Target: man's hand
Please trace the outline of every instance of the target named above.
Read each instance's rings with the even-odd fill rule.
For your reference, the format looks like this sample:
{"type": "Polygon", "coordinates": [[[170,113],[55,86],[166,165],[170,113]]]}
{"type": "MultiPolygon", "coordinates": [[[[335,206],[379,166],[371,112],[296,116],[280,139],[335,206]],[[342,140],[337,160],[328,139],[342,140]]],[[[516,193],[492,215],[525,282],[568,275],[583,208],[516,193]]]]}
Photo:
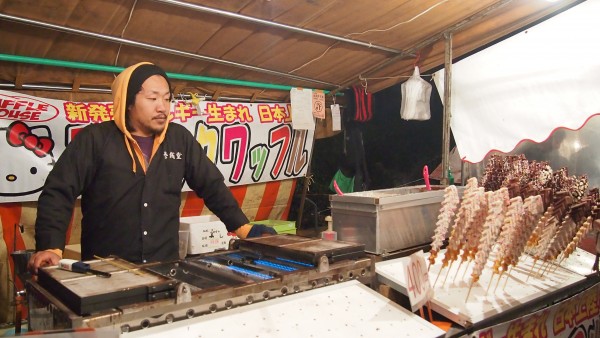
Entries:
{"type": "Polygon", "coordinates": [[[275,235],[278,233],[271,227],[267,226],[263,224],[253,224],[247,236],[248,238],[257,237],[268,235],[275,235]]]}
{"type": "Polygon", "coordinates": [[[61,257],[55,253],[51,251],[40,251],[32,254],[28,263],[28,269],[33,275],[37,275],[39,267],[53,266],[57,265],[61,257]]]}
{"type": "Polygon", "coordinates": [[[270,227],[263,224],[245,224],[235,230],[236,236],[241,239],[264,236],[265,235],[275,235],[278,233],[274,229],[270,227]]]}

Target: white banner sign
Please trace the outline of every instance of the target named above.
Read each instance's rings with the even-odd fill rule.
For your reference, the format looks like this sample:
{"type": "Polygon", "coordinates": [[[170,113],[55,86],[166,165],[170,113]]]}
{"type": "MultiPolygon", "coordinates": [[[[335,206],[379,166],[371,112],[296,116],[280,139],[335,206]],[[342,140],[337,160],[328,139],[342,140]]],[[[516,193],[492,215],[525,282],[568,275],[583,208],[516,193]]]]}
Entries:
{"type": "Polygon", "coordinates": [[[595,338],[599,336],[600,330],[600,284],[597,284],[592,287],[570,298],[526,316],[477,331],[469,335],[470,338],[516,338],[529,337],[552,338],[556,337],[565,338],[595,338]]]}
{"type": "MultiPolygon", "coordinates": [[[[185,101],[174,101],[171,110],[171,122],[185,126],[203,146],[208,156],[220,169],[228,186],[242,185],[300,177],[305,175],[309,163],[314,130],[292,130],[291,123],[290,105],[285,103],[237,103],[202,101],[197,106],[185,101]]],[[[89,124],[112,120],[112,102],[74,102],[41,98],[0,90],[0,203],[36,201],[46,178],[56,160],[79,131],[89,124]]]]}

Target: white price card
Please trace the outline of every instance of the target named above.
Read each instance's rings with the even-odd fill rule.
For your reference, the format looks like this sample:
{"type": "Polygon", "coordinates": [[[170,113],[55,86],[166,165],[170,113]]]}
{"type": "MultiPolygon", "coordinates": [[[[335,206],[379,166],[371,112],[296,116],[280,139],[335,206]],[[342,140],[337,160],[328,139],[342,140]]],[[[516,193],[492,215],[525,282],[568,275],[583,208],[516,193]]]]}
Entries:
{"type": "Polygon", "coordinates": [[[330,106],[331,110],[332,118],[332,129],[333,131],[337,131],[341,130],[341,119],[340,108],[339,104],[334,104],[330,106]]]}
{"type": "Polygon", "coordinates": [[[413,312],[420,308],[433,297],[433,290],[430,283],[427,267],[425,260],[423,250],[416,252],[409,256],[402,259],[402,266],[406,279],[407,292],[411,306],[413,312]]]}

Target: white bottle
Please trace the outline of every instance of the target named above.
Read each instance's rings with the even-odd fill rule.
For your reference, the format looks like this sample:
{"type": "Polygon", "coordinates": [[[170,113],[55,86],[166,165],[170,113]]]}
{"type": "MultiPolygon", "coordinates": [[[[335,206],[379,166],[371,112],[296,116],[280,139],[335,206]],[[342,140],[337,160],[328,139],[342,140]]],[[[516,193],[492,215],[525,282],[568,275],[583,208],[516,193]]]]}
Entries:
{"type": "Polygon", "coordinates": [[[333,221],[331,216],[326,216],[325,218],[325,222],[326,220],[328,224],[328,228],[327,230],[322,232],[322,239],[329,240],[337,240],[337,232],[335,231],[333,231],[332,226],[333,221]]]}

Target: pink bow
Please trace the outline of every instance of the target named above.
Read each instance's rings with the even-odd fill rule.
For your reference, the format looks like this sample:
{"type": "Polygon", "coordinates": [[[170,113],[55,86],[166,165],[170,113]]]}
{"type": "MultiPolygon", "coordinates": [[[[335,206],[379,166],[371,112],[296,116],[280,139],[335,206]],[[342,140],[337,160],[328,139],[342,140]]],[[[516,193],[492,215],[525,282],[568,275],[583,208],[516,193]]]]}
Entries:
{"type": "Polygon", "coordinates": [[[52,139],[48,137],[38,136],[32,133],[30,128],[24,123],[19,121],[15,121],[9,126],[7,132],[7,140],[10,145],[16,147],[22,146],[31,151],[37,156],[41,158],[49,154],[52,150],[54,146],[54,143],[52,139]]]}

